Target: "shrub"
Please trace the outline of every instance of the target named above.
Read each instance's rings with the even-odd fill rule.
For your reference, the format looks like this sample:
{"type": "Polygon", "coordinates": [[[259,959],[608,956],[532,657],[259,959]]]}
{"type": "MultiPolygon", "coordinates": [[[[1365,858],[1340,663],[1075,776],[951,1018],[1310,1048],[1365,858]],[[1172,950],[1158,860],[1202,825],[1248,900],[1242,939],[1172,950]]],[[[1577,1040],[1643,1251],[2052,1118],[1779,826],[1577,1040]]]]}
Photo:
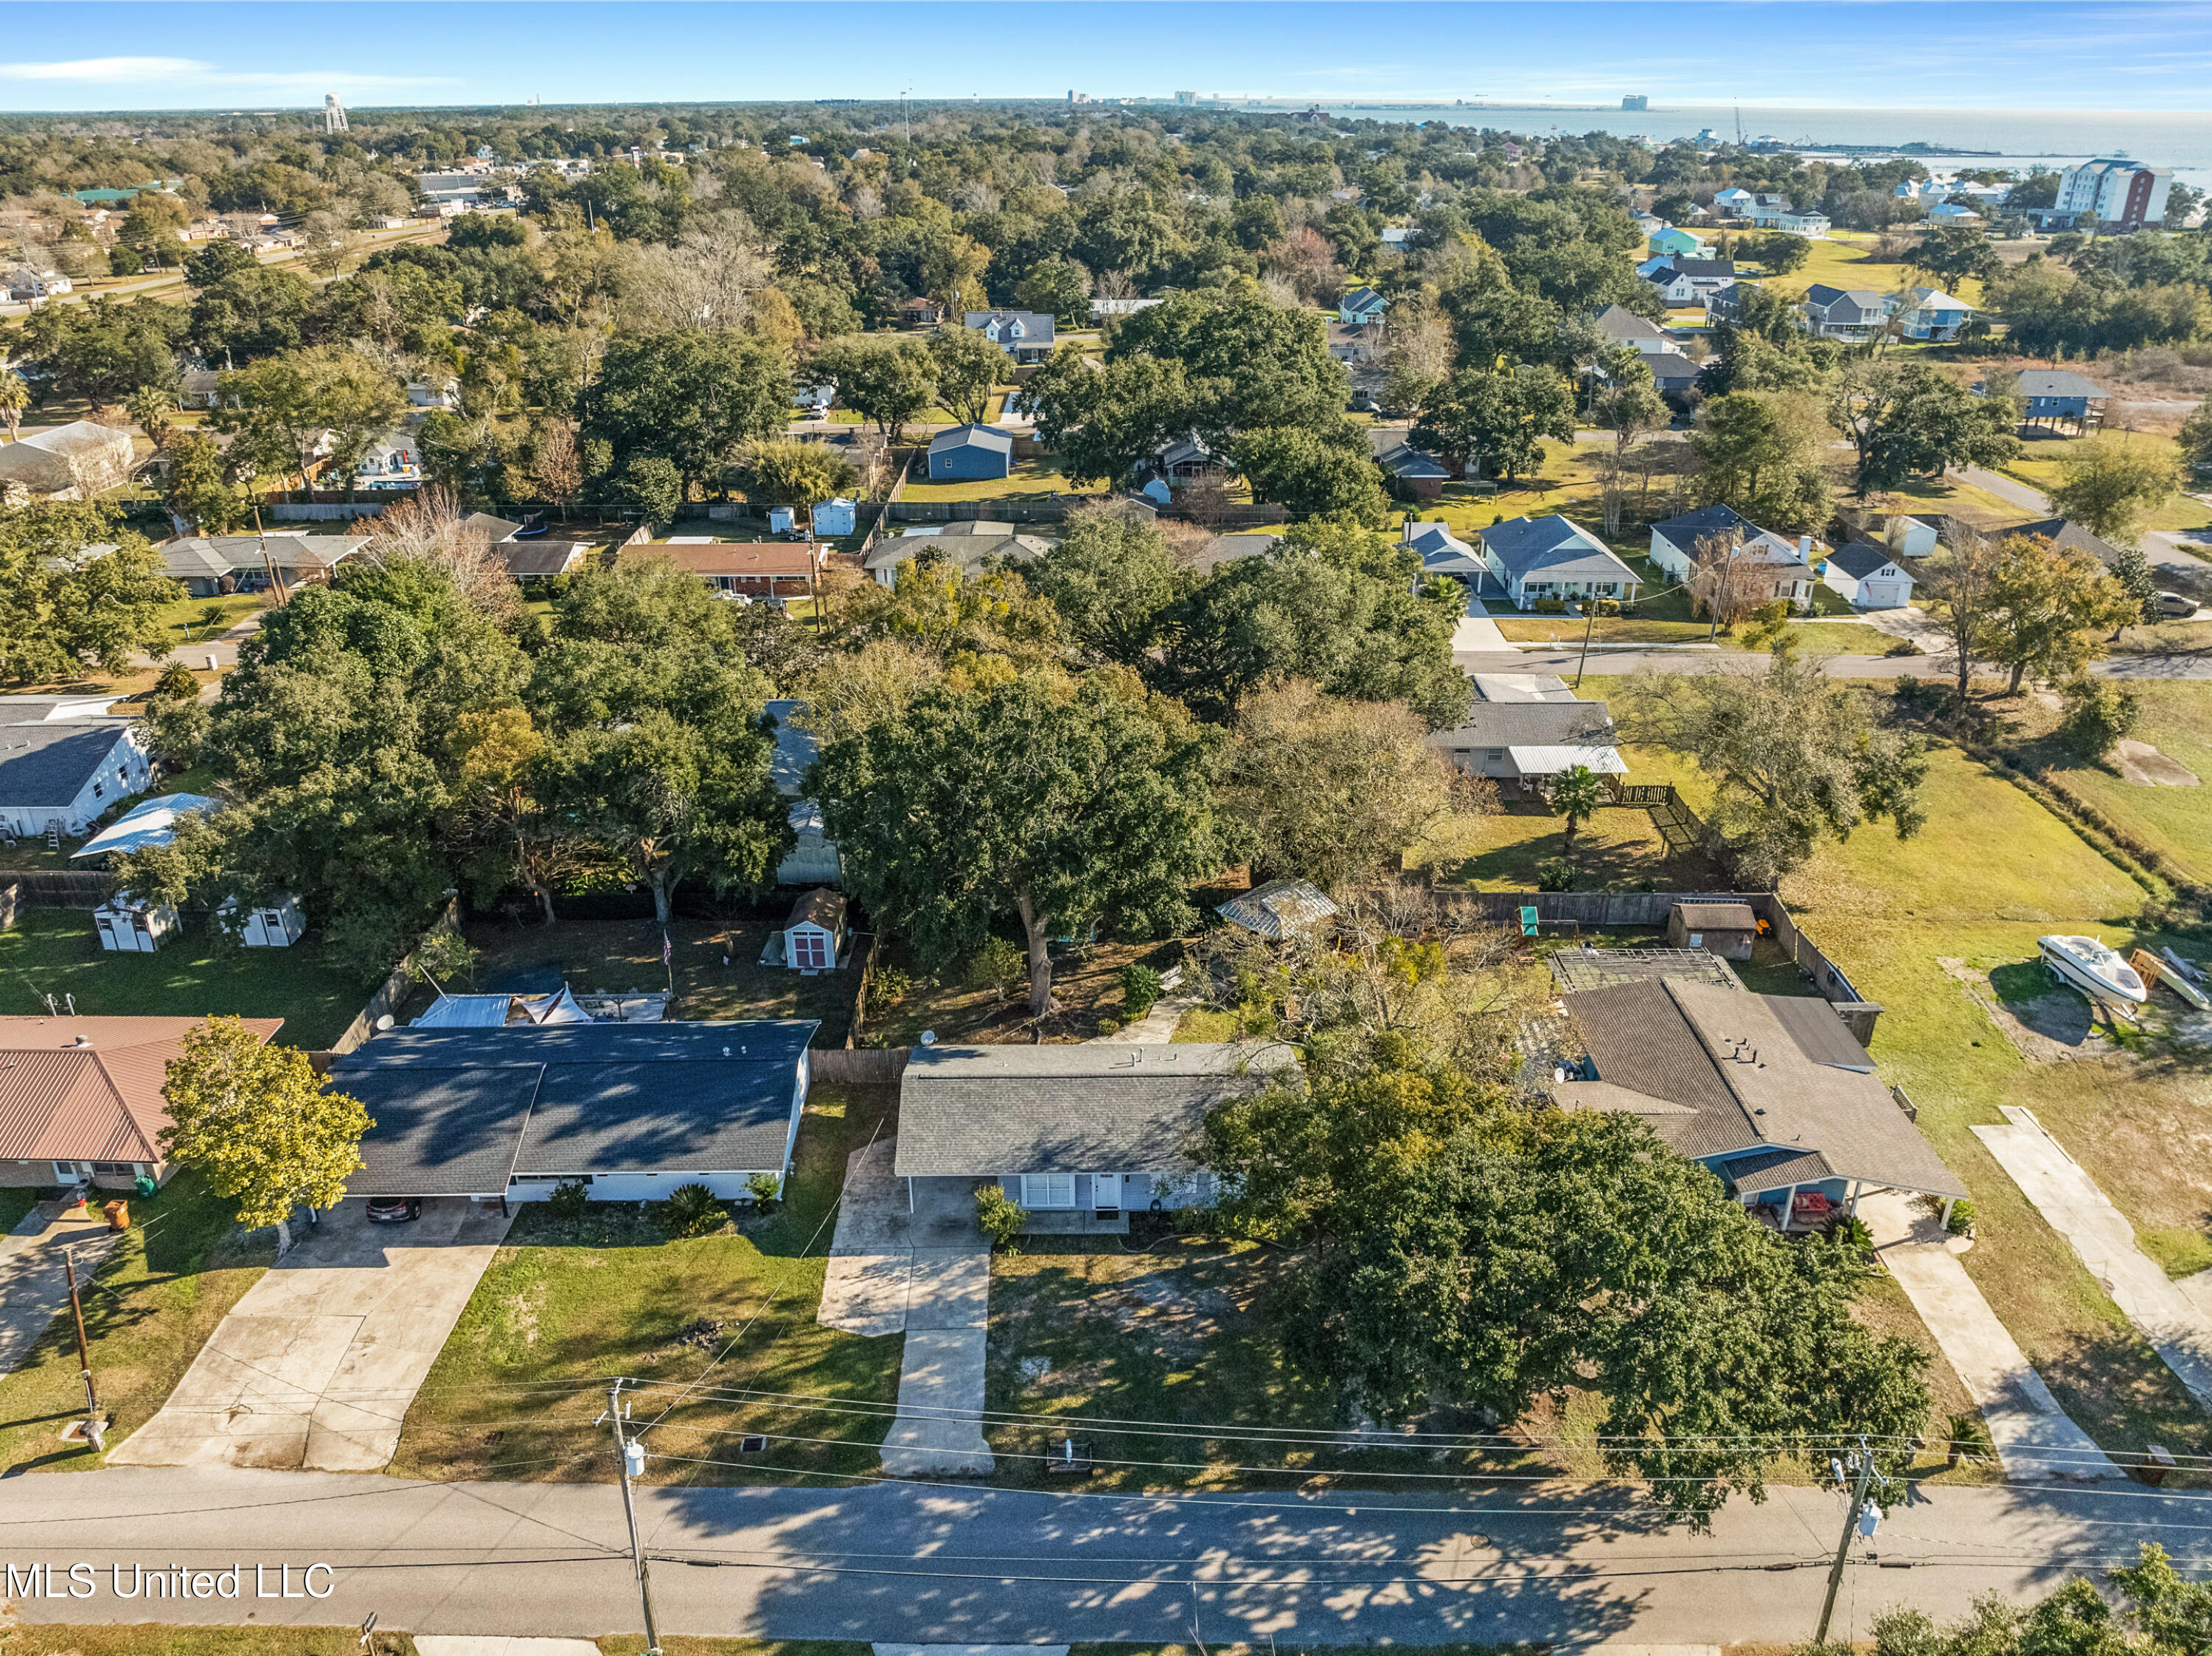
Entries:
{"type": "Polygon", "coordinates": [[[1972,1234],[1974,1225],[1976,1215],[1974,1205],[1970,1198],[1960,1198],[1954,1203],[1948,1227],[1949,1234],[1956,1235],[1972,1234]]]}
{"type": "Polygon", "coordinates": [[[1027,982],[1028,971],[1025,950],[1008,939],[994,937],[988,939],[970,957],[966,970],[966,980],[971,988],[991,991],[996,998],[1001,1000],[1027,982]]]}
{"type": "Polygon", "coordinates": [[[1549,616],[1564,616],[1566,607],[1565,600],[1558,598],[1542,598],[1534,602],[1532,608],[1534,613],[1549,616]]]}
{"type": "Polygon", "coordinates": [[[2109,685],[2085,676],[2075,678],[2062,691],[2067,709],[2057,731],[2060,739],[2073,752],[2092,761],[2102,760],[2138,726],[2141,716],[2140,697],[2130,688],[2109,685]]]}
{"type": "Polygon", "coordinates": [[[995,1247],[1011,1247],[1020,1231],[1024,1219],[1023,1210],[1006,1194],[1000,1186],[994,1183],[979,1186],[975,1194],[976,1217],[984,1236],[995,1247]]]}
{"type": "Polygon", "coordinates": [[[757,1204],[764,1209],[780,1198],[782,1183],[776,1175],[763,1172],[751,1174],[746,1181],[746,1188],[757,1204]]]}
{"type": "Polygon", "coordinates": [[[915,985],[912,974],[900,968],[886,967],[875,970],[871,976],[871,994],[879,1004],[893,1004],[910,992],[915,985]]]}
{"type": "Polygon", "coordinates": [[[1110,1017],[1101,1017],[1097,1022],[1097,1034],[1101,1036],[1119,1033],[1122,1027],[1121,1021],[1110,1017]]]}
{"type": "Polygon", "coordinates": [[[1159,974],[1152,968],[1139,962],[1133,962],[1121,968],[1120,979],[1127,1021],[1133,1022],[1142,1019],[1161,998],[1163,990],[1159,974]]]}
{"type": "Polygon", "coordinates": [[[1893,658],[1919,656],[1923,652],[1919,645],[1911,638],[1899,638],[1885,652],[1886,656],[1893,658]]]}
{"type": "Polygon", "coordinates": [[[176,701],[195,699],[198,695],[199,684],[190,668],[180,661],[172,660],[165,665],[152,687],[152,697],[156,701],[176,701]]]}
{"type": "Polygon", "coordinates": [[[684,1238],[701,1236],[718,1228],[727,1216],[712,1192],[703,1184],[694,1182],[677,1187],[669,1196],[661,1214],[663,1226],[672,1237],[684,1238]]]}
{"type": "Polygon", "coordinates": [[[1978,1412],[1966,1412],[1949,1416],[1946,1429],[1948,1441],[1947,1464],[1954,1465],[1963,1459],[1970,1462],[1993,1461],[1996,1459],[1996,1449],[1985,1422],[1978,1412]]]}
{"type": "Polygon", "coordinates": [[[1542,892],[1562,892],[1573,890],[1578,870],[1573,862],[1563,858],[1554,858],[1540,862],[1535,866],[1536,888],[1542,892]]]}
{"type": "Polygon", "coordinates": [[[557,1184],[547,1203],[548,1210],[554,1217],[566,1222],[583,1218],[588,1204],[587,1187],[579,1180],[568,1179],[557,1184]]]}
{"type": "Polygon", "coordinates": [[[1871,1253],[1874,1247],[1870,1231],[1865,1222],[1857,1218],[1838,1216],[1831,1220],[1826,1228],[1826,1234],[1840,1244],[1863,1253],[1871,1253]]]}

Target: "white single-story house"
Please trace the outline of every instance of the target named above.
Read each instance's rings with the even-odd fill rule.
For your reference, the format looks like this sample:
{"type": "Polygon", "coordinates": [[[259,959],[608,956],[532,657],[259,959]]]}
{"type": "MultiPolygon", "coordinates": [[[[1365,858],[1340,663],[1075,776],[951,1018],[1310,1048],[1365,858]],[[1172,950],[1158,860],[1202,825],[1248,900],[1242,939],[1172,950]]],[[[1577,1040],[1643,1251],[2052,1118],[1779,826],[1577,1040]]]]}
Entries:
{"type": "Polygon", "coordinates": [[[1832,226],[1829,216],[1815,209],[1802,209],[1779,212],[1775,215],[1774,227],[1783,232],[1802,235],[1810,239],[1825,237],[1832,226]]]}
{"type": "Polygon", "coordinates": [[[1484,564],[1517,607],[1525,610],[1541,599],[1601,597],[1631,602],[1640,589],[1640,579],[1594,535],[1559,514],[1538,519],[1519,518],[1480,531],[1480,540],[1484,564]]]}
{"type": "Polygon", "coordinates": [[[348,1180],[351,1195],[465,1196],[478,1201],[544,1201],[565,1180],[580,1180],[591,1201],[660,1200],[684,1184],[704,1184],[719,1199],[744,1199],[756,1176],[781,1180],[788,1170],[810,1076],[807,1046],[819,1024],[813,1021],[592,1022],[389,1030],[334,1059],[327,1085],[361,1101],[375,1123],[359,1146],[363,1167],[348,1180]]]}
{"type": "Polygon", "coordinates": [[[1519,784],[1531,792],[1549,778],[1578,766],[1604,775],[1625,775],[1628,767],[1618,753],[1618,736],[1606,702],[1571,700],[1475,701],[1462,725],[1430,734],[1428,744],[1464,773],[1519,784]]]}
{"type": "Polygon", "coordinates": [[[1856,540],[1832,552],[1826,561],[1821,579],[1824,584],[1856,606],[1867,609],[1894,609],[1909,604],[1916,577],[1898,561],[1891,549],[1874,541],[1856,540]]]}
{"type": "Polygon", "coordinates": [[[1611,346],[1628,345],[1648,355],[1664,354],[1675,349],[1676,338],[1665,329],[1615,303],[1598,312],[1594,319],[1600,336],[1611,346]]]}
{"type": "Polygon", "coordinates": [[[843,896],[833,889],[817,887],[800,895],[782,929],[784,964],[806,977],[836,968],[847,937],[847,904],[843,896]]]}
{"type": "Polygon", "coordinates": [[[0,697],[0,838],[28,838],[54,834],[82,836],[107,809],[149,786],[152,764],[131,719],[107,716],[112,698],[0,697]]]}
{"type": "Polygon", "coordinates": [[[1765,599],[1784,598],[1801,607],[1810,604],[1815,577],[1812,564],[1813,545],[1809,535],[1796,541],[1760,528],[1726,505],[1712,505],[1656,523],[1652,526],[1650,556],[1654,564],[1676,580],[1687,579],[1696,563],[1699,543],[1718,537],[1737,549],[1737,562],[1747,560],[1756,569],[1742,571],[1735,579],[1763,582],[1765,599]]]}
{"type": "Polygon", "coordinates": [[[136,464],[131,438],[127,431],[88,421],[77,421],[0,446],[0,500],[89,500],[128,482],[136,464]]]}
{"type": "Polygon", "coordinates": [[[917,1183],[961,1194],[993,1182],[1024,1210],[1028,1229],[1056,1233],[1123,1234],[1131,1211],[1170,1210],[1212,1201],[1216,1182],[1192,1159],[1191,1148],[1207,1113],[1223,1101],[1262,1089],[1275,1073],[1297,1074],[1295,1056],[1285,1047],[1206,1043],[1148,1046],[1092,1041],[1074,1045],[915,1048],[902,1078],[893,1174],[908,1181],[911,1204],[917,1183]]]}
{"type": "MultiPolygon", "coordinates": [[[[167,1064],[182,1055],[184,1040],[204,1022],[198,1017],[107,1016],[57,1017],[40,1015],[0,1016],[0,1068],[9,1074],[9,1107],[0,1111],[0,1187],[92,1186],[127,1190],[141,1176],[162,1180],[168,1171],[159,1140],[170,1120],[164,1089],[167,1064]]],[[[243,1025],[263,1043],[274,1037],[283,1020],[246,1018],[243,1025]]]]}

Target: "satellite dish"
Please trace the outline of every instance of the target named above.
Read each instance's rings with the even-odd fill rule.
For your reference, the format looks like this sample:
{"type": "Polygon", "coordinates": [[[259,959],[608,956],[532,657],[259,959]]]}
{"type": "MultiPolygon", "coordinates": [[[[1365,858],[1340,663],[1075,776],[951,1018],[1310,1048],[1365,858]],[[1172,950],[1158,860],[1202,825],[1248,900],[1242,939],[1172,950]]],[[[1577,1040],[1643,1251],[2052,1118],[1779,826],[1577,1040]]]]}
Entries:
{"type": "Polygon", "coordinates": [[[380,1015],[375,1021],[375,1028],[380,1032],[388,1030],[394,1027],[395,1020],[392,1014],[380,1015]]]}
{"type": "Polygon", "coordinates": [[[920,1044],[926,1048],[933,1047],[938,1040],[933,1030],[926,1030],[920,1035],[920,1044]]]}

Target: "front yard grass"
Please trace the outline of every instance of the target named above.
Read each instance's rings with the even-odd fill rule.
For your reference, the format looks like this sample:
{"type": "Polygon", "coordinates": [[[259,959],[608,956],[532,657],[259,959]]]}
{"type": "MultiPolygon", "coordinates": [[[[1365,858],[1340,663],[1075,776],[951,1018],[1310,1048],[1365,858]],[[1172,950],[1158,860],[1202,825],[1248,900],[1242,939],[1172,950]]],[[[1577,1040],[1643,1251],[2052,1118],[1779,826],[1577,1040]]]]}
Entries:
{"type": "MultiPolygon", "coordinates": [[[[168,1397],[216,1325],[275,1259],[273,1232],[241,1233],[234,1221],[235,1205],[215,1195],[198,1174],[178,1173],[153,1198],[129,1197],[132,1228],[108,1255],[88,1287],[80,1282],[90,1357],[101,1404],[111,1413],[110,1446],[117,1445],[151,1417],[168,1397]]],[[[83,1413],[83,1393],[73,1329],[65,1315],[56,1319],[14,1372],[0,1377],[0,1477],[25,1471],[88,1470],[103,1463],[105,1455],[59,1439],[64,1426],[83,1413]]]]}
{"type": "Polygon", "coordinates": [[[556,1220],[544,1204],[526,1204],[443,1348],[407,1416],[391,1474],[433,1479],[599,1480],[614,1476],[609,1432],[593,1422],[605,1405],[605,1376],[624,1374],[644,1382],[635,1404],[637,1424],[674,1407],[649,1438],[648,1483],[728,1485],[764,1472],[781,1481],[821,1473],[852,1478],[873,1473],[886,1416],[823,1405],[748,1403],[696,1393],[679,1403],[685,1385],[887,1404],[896,1400],[902,1338],[863,1338],[823,1327],[816,1320],[836,1204],[849,1155],[891,1126],[896,1089],[817,1086],[806,1102],[787,1198],[773,1215],[750,1215],[705,1238],[672,1241],[629,1204],[592,1204],[580,1221],[556,1220]],[[747,1455],[738,1447],[742,1433],[767,1434],[767,1450],[747,1455]]]}
{"type": "MultiPolygon", "coordinates": [[[[2002,469],[2004,474],[2036,488],[2046,491],[2064,480],[2064,459],[2087,440],[2081,438],[2040,436],[2024,443],[2021,456],[2002,469]]],[[[2160,510],[2142,519],[2141,529],[2183,531],[2212,525],[2212,507],[2189,493],[2178,491],[2160,510]]],[[[2179,466],[2181,451],[2173,438],[2149,432],[2114,432],[2107,434],[2131,447],[2148,448],[2164,454],[2179,466]]]]}
{"type": "MultiPolygon", "coordinates": [[[[2202,779],[2203,786],[2145,786],[2129,782],[2112,761],[2090,762],[2049,741],[2037,742],[2029,751],[2049,768],[2051,777],[2134,838],[2162,853],[2187,878],[2212,885],[2212,682],[2182,680],[2140,680],[2128,684],[2141,701],[2142,720],[2132,738],[2148,744],[2202,779]]],[[[2022,698],[2017,716],[2032,734],[2039,735],[2057,723],[2060,713],[2022,698]]],[[[2180,952],[2212,953],[2203,944],[2180,952]]]]}
{"type": "Polygon", "coordinates": [[[1077,493],[1077,486],[1059,470],[1055,461],[1048,457],[1017,461],[1007,478],[931,482],[925,478],[908,482],[900,497],[902,500],[915,503],[992,500],[1044,500],[1054,494],[1077,493]]]}
{"type": "Polygon", "coordinates": [[[328,1047],[368,999],[373,986],[325,964],[316,933],[286,949],[218,948],[204,918],[191,917],[152,955],[103,951],[89,911],[25,907],[12,927],[0,933],[0,1011],[19,1015],[43,1013],[50,993],[58,1006],[72,997],[77,1014],[90,1016],[203,1016],[214,1014],[285,1020],[276,1040],[314,1051],[328,1047]]]}
{"type": "MultiPolygon", "coordinates": [[[[147,1623],[109,1624],[24,1623],[16,1625],[5,1648],[8,1656],[361,1656],[360,1629],[354,1627],[270,1626],[200,1626],[147,1623]]],[[[379,1629],[374,1637],[375,1656],[416,1656],[411,1634],[379,1629]]],[[[668,1641],[669,1656],[676,1656],[676,1641],[668,1641]]]]}
{"type": "MultiPolygon", "coordinates": [[[[792,969],[762,967],[758,957],[783,917],[744,916],[719,921],[678,915],[667,928],[672,961],[663,966],[661,928],[650,919],[610,920],[562,919],[546,928],[532,912],[518,908],[513,920],[470,919],[462,931],[477,954],[471,982],[447,984],[450,991],[534,990],[563,980],[576,992],[665,992],[672,980],[676,998],[667,1016],[690,1021],[809,1018],[821,1022],[811,1045],[842,1047],[845,1043],[858,985],[860,953],[845,967],[808,978],[792,969]]],[[[402,1023],[427,1007],[435,995],[427,986],[418,986],[401,1010],[402,1023]]]]}

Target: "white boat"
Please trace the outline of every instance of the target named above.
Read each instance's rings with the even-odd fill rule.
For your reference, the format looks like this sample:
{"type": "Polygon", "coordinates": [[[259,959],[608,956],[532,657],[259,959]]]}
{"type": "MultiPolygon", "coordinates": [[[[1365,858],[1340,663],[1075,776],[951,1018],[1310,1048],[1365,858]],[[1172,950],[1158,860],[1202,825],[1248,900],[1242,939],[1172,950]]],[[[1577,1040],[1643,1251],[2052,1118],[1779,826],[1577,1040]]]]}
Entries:
{"type": "Polygon", "coordinates": [[[2124,1009],[2142,1005],[2149,996],[2142,977],[2118,953],[2094,937],[2053,934],[2038,937],[2039,950],[2047,967],[2058,977],[2097,1001],[2124,1009]]]}

